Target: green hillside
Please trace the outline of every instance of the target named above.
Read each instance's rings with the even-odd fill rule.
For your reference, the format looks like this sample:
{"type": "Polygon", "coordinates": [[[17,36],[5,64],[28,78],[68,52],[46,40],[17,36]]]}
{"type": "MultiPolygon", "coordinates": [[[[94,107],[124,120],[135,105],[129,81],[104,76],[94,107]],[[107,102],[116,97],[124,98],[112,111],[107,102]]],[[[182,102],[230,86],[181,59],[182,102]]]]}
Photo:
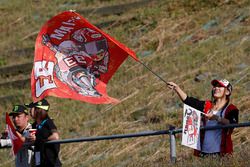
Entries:
{"type": "MultiPolygon", "coordinates": [[[[97,10],[108,6],[121,5],[137,1],[133,0],[84,0],[56,0],[52,1],[46,0],[0,0],[0,39],[0,71],[8,67],[15,72],[8,74],[0,73],[0,111],[1,115],[0,128],[4,130],[5,124],[4,117],[6,111],[10,111],[13,103],[23,103],[31,101],[30,89],[28,84],[19,86],[5,86],[13,82],[18,83],[27,82],[31,71],[22,69],[15,71],[17,65],[28,64],[32,63],[36,36],[43,24],[51,17],[62,11],[73,9],[80,13],[92,23],[100,26],[103,30],[135,51],[140,59],[167,81],[173,81],[177,83],[190,95],[204,99],[209,99],[211,87],[210,81],[215,78],[226,78],[232,82],[234,88],[231,101],[240,109],[240,122],[250,121],[250,68],[250,0],[216,0],[212,1],[206,0],[155,0],[151,1],[143,0],[141,5],[137,6],[133,4],[129,8],[121,7],[120,12],[118,6],[104,10],[97,10]]],[[[50,115],[54,118],[62,139],[89,136],[95,136],[132,133],[150,130],[166,130],[170,124],[178,127],[182,127],[182,103],[174,93],[168,89],[165,84],[132,58],[128,58],[122,65],[110,81],[107,87],[110,96],[120,99],[121,103],[114,105],[93,105],[74,100],[48,97],[51,106],[50,115]]],[[[169,155],[169,136],[159,136],[70,144],[61,145],[60,157],[64,166],[91,166],[96,167],[111,166],[115,167],[136,166],[170,166],[169,155]]],[[[181,136],[177,135],[177,166],[250,166],[250,127],[235,129],[233,136],[235,154],[231,158],[217,159],[198,159],[192,156],[192,150],[180,145],[181,136]]],[[[0,149],[0,167],[13,166],[14,162],[9,149],[0,149]]]]}

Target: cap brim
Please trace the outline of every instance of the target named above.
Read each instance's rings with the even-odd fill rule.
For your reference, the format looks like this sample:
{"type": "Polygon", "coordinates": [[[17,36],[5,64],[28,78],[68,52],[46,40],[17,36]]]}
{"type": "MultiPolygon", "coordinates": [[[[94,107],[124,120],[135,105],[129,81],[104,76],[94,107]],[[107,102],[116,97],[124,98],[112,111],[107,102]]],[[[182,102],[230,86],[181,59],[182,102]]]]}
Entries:
{"type": "Polygon", "coordinates": [[[29,114],[25,112],[11,112],[7,115],[11,116],[15,115],[19,115],[23,113],[27,115],[29,114]]]}
{"type": "Polygon", "coordinates": [[[226,87],[223,83],[218,80],[212,80],[211,83],[214,87],[215,86],[218,84],[224,87],[226,87]]]}
{"type": "Polygon", "coordinates": [[[9,116],[18,115],[22,113],[12,112],[8,114],[9,116]]]}
{"type": "Polygon", "coordinates": [[[50,106],[36,106],[34,107],[38,108],[48,111],[49,107],[50,106]]]}

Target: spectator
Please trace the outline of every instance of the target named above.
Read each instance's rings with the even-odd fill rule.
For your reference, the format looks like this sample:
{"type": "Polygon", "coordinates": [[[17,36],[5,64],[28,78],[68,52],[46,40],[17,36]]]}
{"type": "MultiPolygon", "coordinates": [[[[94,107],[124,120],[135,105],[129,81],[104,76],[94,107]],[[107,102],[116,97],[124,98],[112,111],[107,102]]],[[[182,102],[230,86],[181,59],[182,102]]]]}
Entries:
{"type": "Polygon", "coordinates": [[[60,148],[59,144],[45,144],[46,141],[57,140],[59,139],[59,135],[56,127],[53,121],[49,116],[48,113],[50,105],[49,105],[48,101],[44,99],[35,103],[31,103],[27,106],[32,109],[31,110],[31,115],[35,120],[35,121],[32,125],[32,127],[37,129],[36,135],[32,136],[30,136],[30,140],[34,141],[35,145],[35,156],[36,166],[41,167],[57,167],[61,166],[61,163],[58,156],[60,148]]]}
{"type": "MultiPolygon", "coordinates": [[[[12,119],[14,124],[16,128],[16,131],[19,136],[23,142],[28,142],[29,130],[32,126],[31,125],[28,121],[29,121],[28,111],[26,107],[21,105],[15,105],[12,111],[12,112],[9,113],[9,116],[12,116],[12,119]]],[[[33,153],[32,148],[27,146],[23,146],[18,152],[15,157],[15,163],[16,167],[28,167],[33,166],[33,153]]],[[[12,146],[11,139],[8,139],[8,133],[6,129],[5,131],[2,135],[0,142],[1,147],[12,146]]]]}
{"type": "MultiPolygon", "coordinates": [[[[189,97],[178,85],[173,82],[168,82],[168,87],[176,92],[181,100],[186,104],[201,111],[205,113],[205,117],[202,118],[202,122],[204,126],[226,125],[229,124],[238,123],[238,118],[239,110],[233,104],[229,104],[230,98],[232,91],[232,85],[227,80],[223,79],[224,80],[212,80],[211,83],[213,87],[212,90],[212,99],[204,101],[199,100],[193,97],[189,97]]],[[[193,154],[197,156],[216,155],[220,155],[231,154],[233,151],[233,146],[232,142],[231,135],[233,131],[233,127],[229,129],[220,129],[204,131],[201,131],[200,135],[201,151],[195,150],[193,154]]]]}

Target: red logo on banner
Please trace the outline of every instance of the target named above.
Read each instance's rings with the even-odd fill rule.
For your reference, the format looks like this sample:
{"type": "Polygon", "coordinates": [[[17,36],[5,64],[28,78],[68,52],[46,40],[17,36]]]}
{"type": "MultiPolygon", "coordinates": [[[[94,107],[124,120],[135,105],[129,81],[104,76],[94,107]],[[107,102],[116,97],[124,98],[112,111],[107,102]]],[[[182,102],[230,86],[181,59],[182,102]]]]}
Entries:
{"type": "Polygon", "coordinates": [[[8,114],[7,112],[6,114],[6,121],[8,133],[8,135],[12,142],[12,148],[15,155],[16,155],[19,150],[22,146],[23,145],[23,141],[21,140],[17,134],[17,133],[12,123],[8,114]]]}
{"type": "Polygon", "coordinates": [[[138,61],[134,52],[99,29],[94,26],[81,16],[74,12],[68,11],[60,14],[54,17],[45,24],[38,35],[36,42],[34,64],[32,72],[31,82],[32,96],[35,102],[47,96],[55,96],[65,98],[70,98],[96,104],[117,102],[119,101],[108,96],[106,92],[106,85],[111,77],[126,58],[129,55],[138,61]]]}

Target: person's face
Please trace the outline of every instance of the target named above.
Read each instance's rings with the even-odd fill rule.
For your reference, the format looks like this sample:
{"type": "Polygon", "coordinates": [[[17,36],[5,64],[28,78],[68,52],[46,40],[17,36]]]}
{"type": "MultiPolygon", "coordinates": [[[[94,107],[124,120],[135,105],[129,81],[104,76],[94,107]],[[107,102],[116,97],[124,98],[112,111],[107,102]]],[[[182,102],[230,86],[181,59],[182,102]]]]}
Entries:
{"type": "Polygon", "coordinates": [[[29,119],[28,117],[29,116],[24,113],[20,113],[22,114],[16,114],[12,116],[12,119],[14,124],[17,128],[21,128],[21,129],[26,127],[29,119]]]}
{"type": "Polygon", "coordinates": [[[228,92],[227,88],[224,87],[218,84],[214,86],[213,89],[213,96],[215,99],[224,98],[229,94],[229,90],[228,92]]]}
{"type": "Polygon", "coordinates": [[[47,112],[45,110],[38,108],[35,107],[34,110],[35,119],[38,120],[42,120],[45,116],[46,118],[47,112]]]}

